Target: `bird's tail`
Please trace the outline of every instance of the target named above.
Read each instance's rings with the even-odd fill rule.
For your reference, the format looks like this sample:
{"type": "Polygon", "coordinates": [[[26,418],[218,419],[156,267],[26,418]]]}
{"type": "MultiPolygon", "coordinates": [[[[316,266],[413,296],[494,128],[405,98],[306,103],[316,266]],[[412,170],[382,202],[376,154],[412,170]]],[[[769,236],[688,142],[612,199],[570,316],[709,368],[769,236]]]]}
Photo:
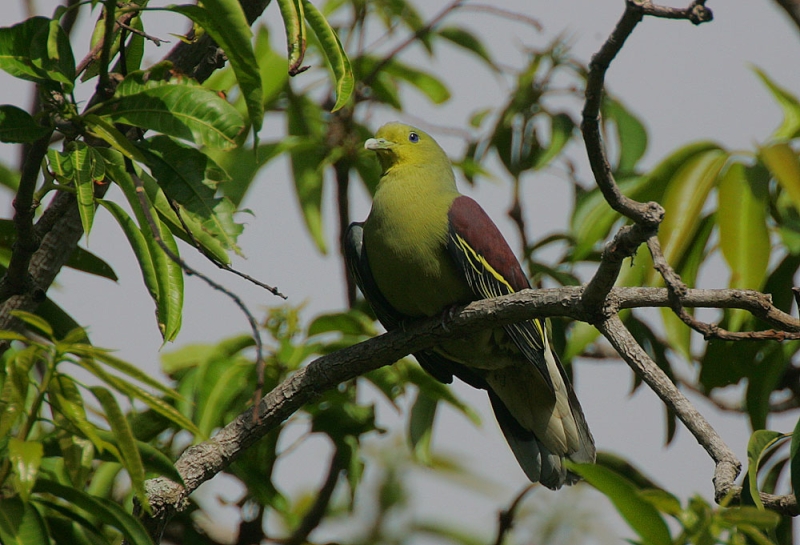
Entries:
{"type": "Polygon", "coordinates": [[[572,484],[578,480],[578,476],[568,471],[563,462],[564,458],[581,463],[590,463],[595,461],[595,446],[579,403],[566,377],[562,376],[562,389],[555,395],[567,397],[559,404],[563,410],[556,410],[556,404],[542,403],[543,390],[524,386],[525,377],[520,378],[516,370],[507,369],[506,380],[499,380],[498,373],[492,373],[487,390],[499,425],[510,447],[524,472],[532,482],[538,482],[551,489],[557,489],[566,484],[572,484]],[[532,415],[533,422],[525,424],[526,412],[532,415]],[[521,410],[520,405],[527,407],[527,411],[521,410]],[[513,408],[508,407],[507,402],[512,402],[513,408]],[[533,398],[538,394],[539,399],[533,398]]]}

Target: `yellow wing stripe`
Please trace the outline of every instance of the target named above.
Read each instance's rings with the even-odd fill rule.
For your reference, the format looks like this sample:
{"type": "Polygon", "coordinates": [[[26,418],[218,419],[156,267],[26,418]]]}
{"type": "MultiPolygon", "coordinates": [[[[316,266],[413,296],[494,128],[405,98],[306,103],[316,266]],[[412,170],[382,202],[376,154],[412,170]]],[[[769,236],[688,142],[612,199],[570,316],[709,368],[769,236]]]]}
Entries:
{"type": "MultiPolygon", "coordinates": [[[[489,271],[496,280],[506,286],[510,293],[514,293],[513,289],[504,277],[499,273],[486,261],[484,257],[480,255],[460,236],[456,235],[458,246],[462,249],[474,271],[480,276],[482,276],[482,270],[475,264],[476,260],[485,270],[489,271]]],[[[488,289],[488,293],[494,293],[495,290],[488,289]]],[[[494,296],[500,295],[499,293],[494,296]]]]}
{"type": "MultiPolygon", "coordinates": [[[[456,243],[470,265],[474,272],[474,276],[478,279],[479,289],[485,296],[492,297],[497,297],[505,294],[498,291],[494,285],[488,282],[484,271],[488,271],[495,280],[507,288],[509,294],[515,292],[508,282],[497,270],[493,268],[483,256],[479,254],[460,236],[455,234],[456,243]]],[[[530,320],[534,325],[539,336],[538,340],[527,328],[519,328],[518,330],[525,338],[530,343],[539,349],[543,348],[542,341],[546,336],[541,319],[530,320]]]]}

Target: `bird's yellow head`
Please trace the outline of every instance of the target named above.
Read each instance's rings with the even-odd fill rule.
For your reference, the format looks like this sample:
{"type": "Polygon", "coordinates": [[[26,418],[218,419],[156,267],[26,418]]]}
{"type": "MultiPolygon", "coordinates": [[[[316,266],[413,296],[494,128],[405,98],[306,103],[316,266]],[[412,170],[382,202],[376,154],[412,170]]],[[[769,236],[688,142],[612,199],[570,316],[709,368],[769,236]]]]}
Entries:
{"type": "Polygon", "coordinates": [[[450,163],[446,154],[434,139],[426,133],[414,127],[396,122],[386,124],[379,129],[373,138],[368,139],[365,143],[364,147],[377,153],[384,172],[395,166],[406,166],[423,165],[438,166],[443,165],[449,167],[450,163]]]}

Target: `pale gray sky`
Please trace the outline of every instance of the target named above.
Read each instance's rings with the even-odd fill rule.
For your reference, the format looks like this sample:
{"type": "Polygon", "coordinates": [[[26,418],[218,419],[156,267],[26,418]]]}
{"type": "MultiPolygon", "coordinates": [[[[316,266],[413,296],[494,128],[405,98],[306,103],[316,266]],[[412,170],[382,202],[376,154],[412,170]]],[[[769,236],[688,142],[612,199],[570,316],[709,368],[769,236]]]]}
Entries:
{"type": "MultiPolygon", "coordinates": [[[[708,3],[716,19],[697,28],[687,22],[647,19],[639,26],[608,73],[607,86],[646,122],[651,143],[644,163],[651,166],[677,147],[694,140],[712,139],[729,148],[749,150],[766,139],[780,121],[780,112],[749,66],[756,65],[789,90],[800,95],[800,72],[796,70],[800,35],[773,3],[737,0],[708,3]]],[[[662,405],[645,387],[630,398],[631,373],[623,363],[578,362],[576,388],[599,448],[621,454],[683,499],[695,493],[711,499],[713,463],[685,429],[680,429],[673,445],[663,448],[664,422],[662,405]]],[[[281,158],[262,173],[244,205],[254,211],[239,242],[248,259],[235,262],[239,269],[279,287],[295,305],[307,301],[305,317],[344,307],[342,270],[337,256],[320,256],[304,231],[284,162],[281,158]]],[[[90,329],[95,345],[118,348],[120,356],[156,373],[161,342],[153,318],[153,305],[143,286],[135,260],[116,224],[100,211],[91,235],[89,249],[111,262],[120,278],[118,283],[93,279],[66,269],[51,296],[90,329]]],[[[483,414],[483,426],[479,429],[449,410],[441,411],[434,439],[436,451],[457,456],[499,484],[499,492],[486,499],[469,495],[456,485],[435,481],[420,470],[410,480],[418,494],[415,510],[424,518],[443,517],[484,536],[493,533],[497,513],[526,482],[493,419],[485,395],[458,384],[456,390],[483,414]]],[[[519,65],[523,47],[541,47],[558,34],[567,34],[574,43],[573,53],[585,63],[607,37],[623,10],[623,0],[509,0],[496,5],[531,15],[545,26],[541,34],[519,23],[464,12],[453,20],[467,25],[487,41],[493,55],[507,64],[519,65]]],[[[411,92],[406,96],[414,114],[438,125],[461,126],[470,112],[503,102],[505,85],[452,49],[443,48],[432,61],[412,50],[406,58],[439,75],[450,87],[454,99],[441,107],[431,106],[411,92]]],[[[195,278],[187,278],[183,329],[175,346],[196,342],[208,342],[248,330],[246,321],[231,302],[195,278]]],[[[524,192],[529,235],[536,238],[566,226],[571,200],[568,186],[555,170],[526,181],[524,192]]],[[[292,488],[314,486],[327,462],[319,441],[299,450],[280,468],[281,482],[292,488]]],[[[698,406],[743,461],[749,432],[745,420],[715,411],[701,399],[698,406]]],[[[507,179],[494,183],[482,182],[474,194],[511,240],[515,231],[504,216],[509,196],[507,179]]],[[[245,298],[255,312],[280,301],[236,278],[202,267],[245,298]]],[[[4,102],[27,106],[26,87],[0,72],[4,102]]],[[[353,219],[365,218],[370,204],[362,191],[353,192],[353,219]]],[[[183,32],[186,25],[168,26],[162,14],[158,23],[147,30],[170,40],[168,32],[183,32]]],[[[706,287],[724,287],[728,281],[717,266],[702,279],[706,287]]],[[[326,195],[329,245],[336,248],[330,183],[326,195]]],[[[279,45],[283,39],[277,20],[277,6],[270,6],[265,17],[279,45]]],[[[572,501],[572,495],[537,492],[539,505],[572,501]]],[[[7,2],[3,25],[23,19],[18,1],[7,2]]],[[[569,152],[585,180],[589,179],[582,148],[574,145],[569,152]]],[[[462,141],[444,135],[438,139],[453,157],[460,156],[462,141]]],[[[398,117],[395,113],[375,110],[370,121],[374,128],[398,117]]],[[[791,432],[796,414],[770,421],[772,428],[791,432]]],[[[419,6],[427,16],[439,11],[447,2],[434,0],[419,6]]],[[[261,136],[266,141],[280,135],[274,124],[268,122],[261,136]]],[[[381,423],[404,422],[381,406],[381,423]]],[[[6,144],[0,147],[2,159],[16,158],[16,150],[6,144]]],[[[57,2],[38,0],[39,12],[50,13],[57,2]]],[[[387,448],[393,440],[375,437],[370,448],[387,448]]],[[[0,206],[9,215],[11,202],[4,194],[0,206]]],[[[149,51],[148,60],[156,60],[166,49],[149,51]]]]}

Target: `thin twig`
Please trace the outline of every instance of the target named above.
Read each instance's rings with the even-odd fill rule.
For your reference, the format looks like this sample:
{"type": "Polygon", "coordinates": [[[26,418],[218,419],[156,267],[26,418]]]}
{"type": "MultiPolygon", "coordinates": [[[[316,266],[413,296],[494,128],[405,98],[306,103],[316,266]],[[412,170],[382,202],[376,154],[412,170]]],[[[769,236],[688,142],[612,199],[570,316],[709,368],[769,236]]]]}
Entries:
{"type": "Polygon", "coordinates": [[[171,43],[167,40],[161,39],[154,36],[150,35],[139,29],[130,26],[117,20],[117,25],[122,28],[132,33],[140,36],[154,43],[158,48],[164,43],[171,43]]]}
{"type": "MultiPolygon", "coordinates": [[[[76,66],[76,74],[80,75],[94,62],[98,62],[99,57],[104,47],[105,41],[105,37],[95,44],[89,52],[76,66]]],[[[127,25],[133,18],[137,16],[137,11],[123,12],[116,21],[117,25],[127,25]]],[[[95,99],[90,103],[95,103],[99,100],[95,99]]]]}
{"type": "Polygon", "coordinates": [[[106,0],[104,3],[104,35],[99,60],[99,67],[98,82],[96,88],[96,95],[102,100],[109,98],[113,95],[108,69],[110,61],[111,49],[113,45],[116,28],[115,11],[116,13],[116,0],[106,0]]]}
{"type": "Polygon", "coordinates": [[[718,502],[728,494],[741,468],[741,463],[705,418],[677,388],[667,376],[647,354],[625,327],[617,314],[594,324],[639,377],[647,384],[678,417],[716,463],[714,478],[715,496],[718,502]]]}
{"type": "Polygon", "coordinates": [[[463,11],[469,11],[485,13],[504,19],[529,25],[540,32],[543,31],[543,26],[538,20],[523,13],[512,10],[504,9],[494,5],[486,4],[466,3],[459,8],[463,11]]]}
{"type": "Polygon", "coordinates": [[[240,271],[221,261],[215,256],[207,251],[196,238],[184,220],[180,206],[177,202],[170,200],[169,203],[171,207],[176,214],[187,236],[194,247],[205,257],[216,266],[221,269],[236,275],[268,291],[274,295],[286,300],[287,296],[280,292],[278,288],[267,284],[240,271]]]}
{"type": "Polygon", "coordinates": [[[784,9],[787,14],[798,28],[800,31],[800,0],[774,0],[780,7],[784,9]]]}
{"type": "Polygon", "coordinates": [[[525,496],[537,486],[536,484],[529,484],[516,496],[508,508],[503,510],[498,513],[498,532],[495,540],[494,545],[502,545],[505,540],[506,535],[513,527],[517,510],[525,496]]]}
{"type": "Polygon", "coordinates": [[[144,215],[155,241],[168,258],[180,266],[186,274],[198,277],[211,287],[227,296],[237,305],[246,317],[251,329],[256,347],[256,369],[263,369],[264,362],[263,355],[263,346],[258,323],[253,315],[239,296],[186,263],[183,259],[169,248],[164,241],[155,219],[152,214],[147,196],[142,180],[134,173],[130,173],[135,185],[135,190],[144,215]]]}
{"type": "Polygon", "coordinates": [[[300,523],[291,535],[284,539],[274,540],[285,545],[302,545],[308,542],[308,538],[312,531],[318,527],[325,515],[340,475],[344,468],[343,459],[343,454],[337,446],[332,455],[325,481],[317,494],[313,504],[303,517],[300,523]]]}
{"type": "Polygon", "coordinates": [[[419,29],[384,56],[382,60],[376,64],[370,72],[363,78],[362,83],[368,86],[381,70],[406,48],[419,38],[427,34],[451,12],[461,6],[465,0],[455,0],[444,8],[425,25],[419,29]]]}

